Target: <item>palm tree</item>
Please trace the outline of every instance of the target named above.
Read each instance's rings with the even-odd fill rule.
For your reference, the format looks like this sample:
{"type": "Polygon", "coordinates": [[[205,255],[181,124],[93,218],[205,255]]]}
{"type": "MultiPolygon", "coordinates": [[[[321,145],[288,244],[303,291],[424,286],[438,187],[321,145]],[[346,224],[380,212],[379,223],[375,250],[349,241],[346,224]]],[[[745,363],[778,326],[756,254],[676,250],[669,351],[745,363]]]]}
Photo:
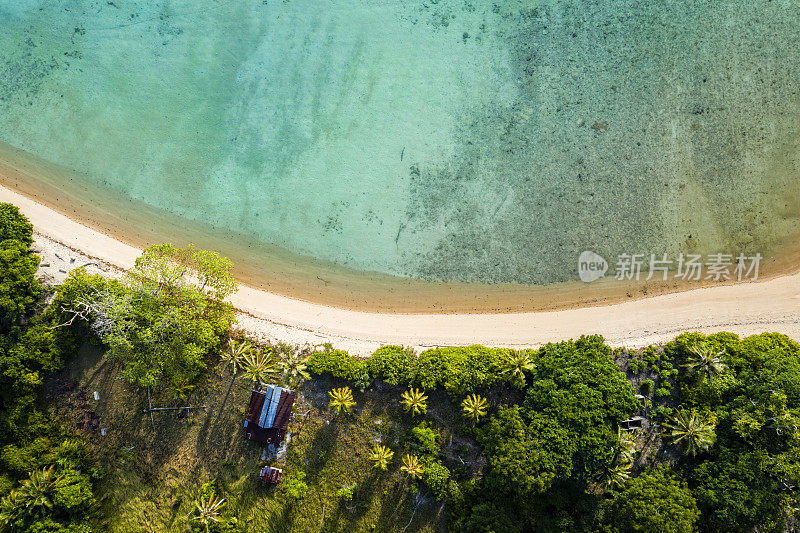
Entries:
{"type": "Polygon", "coordinates": [[[716,439],[716,435],[714,429],[714,425],[698,415],[696,411],[680,408],[675,415],[671,417],[669,422],[662,425],[669,431],[664,435],[666,439],[671,441],[677,445],[681,445],[685,447],[685,452],[693,456],[702,451],[707,451],[714,443],[716,439]]]}
{"type": "Polygon", "coordinates": [[[464,399],[461,404],[464,416],[470,419],[475,423],[477,423],[481,417],[485,415],[487,411],[488,403],[486,399],[477,394],[471,394],[464,399]]]}
{"type": "Polygon", "coordinates": [[[726,370],[727,366],[722,362],[722,358],[725,354],[725,351],[714,352],[706,345],[692,346],[688,351],[687,363],[681,366],[688,368],[690,372],[701,375],[710,380],[717,376],[726,370]]]}
{"type": "Polygon", "coordinates": [[[29,474],[29,478],[24,481],[19,489],[19,497],[27,512],[32,514],[35,511],[42,512],[53,508],[52,496],[55,490],[56,484],[61,480],[63,476],[56,476],[54,472],[54,464],[39,471],[37,470],[29,474]]]}
{"type": "Polygon", "coordinates": [[[635,451],[635,440],[633,437],[633,431],[625,431],[618,427],[618,438],[619,446],[615,455],[623,462],[632,463],[635,451]]]}
{"type": "Polygon", "coordinates": [[[403,457],[401,469],[402,470],[407,473],[410,478],[414,479],[420,477],[424,470],[418,457],[408,454],[403,457]]]}
{"type": "Polygon", "coordinates": [[[24,498],[19,490],[14,490],[0,500],[0,531],[4,531],[3,526],[7,527],[21,517],[26,508],[24,498]]]}
{"type": "Polygon", "coordinates": [[[250,352],[252,348],[252,344],[248,341],[238,342],[235,339],[231,338],[228,342],[227,348],[222,357],[225,362],[230,365],[233,376],[236,376],[239,368],[245,360],[246,354],[250,352]]]}
{"type": "Polygon", "coordinates": [[[605,489],[608,490],[621,487],[629,479],[635,451],[635,440],[632,435],[632,431],[625,431],[618,427],[618,445],[612,448],[612,453],[610,463],[600,472],[598,480],[605,489]]]}
{"type": "Polygon", "coordinates": [[[226,505],[225,498],[217,498],[213,492],[206,498],[200,497],[195,503],[195,508],[188,516],[191,521],[198,522],[205,526],[206,533],[209,533],[211,524],[219,522],[220,509],[226,505]]]}
{"type": "Polygon", "coordinates": [[[328,406],[338,414],[349,413],[351,409],[356,403],[353,398],[352,390],[348,387],[343,387],[338,389],[334,389],[329,392],[330,401],[328,406]]]}
{"type": "Polygon", "coordinates": [[[535,370],[535,365],[532,361],[530,351],[526,350],[518,351],[514,350],[503,355],[499,363],[502,374],[508,375],[512,384],[521,389],[525,383],[525,371],[529,372],[535,370]]]}
{"type": "Polygon", "coordinates": [[[0,526],[9,526],[24,514],[31,515],[37,514],[41,515],[54,508],[53,497],[57,484],[64,476],[56,476],[54,472],[54,465],[31,472],[28,479],[24,480],[21,486],[0,500],[0,526]]]}
{"type": "Polygon", "coordinates": [[[294,388],[298,385],[300,381],[309,379],[310,375],[306,370],[310,356],[303,357],[297,353],[291,350],[279,364],[283,373],[284,383],[288,384],[290,387],[294,388]]]}
{"type": "Polygon", "coordinates": [[[388,464],[392,459],[394,452],[385,446],[376,444],[373,448],[369,457],[374,464],[374,468],[378,468],[380,470],[387,470],[388,464]]]}
{"type": "Polygon", "coordinates": [[[621,487],[629,479],[631,464],[630,462],[621,462],[617,463],[613,463],[607,468],[603,472],[600,477],[600,482],[606,489],[617,488],[621,487]]]}
{"type": "Polygon", "coordinates": [[[428,397],[422,390],[413,388],[401,394],[401,401],[406,411],[410,411],[412,415],[421,414],[425,414],[427,411],[427,399],[428,397]]]}
{"type": "Polygon", "coordinates": [[[270,382],[274,378],[276,369],[276,364],[275,360],[270,353],[266,353],[259,351],[249,351],[244,354],[244,374],[254,382],[262,386],[270,382]]]}

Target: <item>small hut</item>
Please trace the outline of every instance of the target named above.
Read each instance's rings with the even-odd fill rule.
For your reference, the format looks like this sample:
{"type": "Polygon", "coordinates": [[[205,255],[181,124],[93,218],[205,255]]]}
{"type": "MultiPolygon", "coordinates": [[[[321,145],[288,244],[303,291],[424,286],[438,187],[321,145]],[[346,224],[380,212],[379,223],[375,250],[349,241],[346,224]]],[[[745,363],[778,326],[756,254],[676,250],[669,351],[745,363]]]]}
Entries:
{"type": "Polygon", "coordinates": [[[269,384],[262,390],[253,390],[245,418],[244,426],[246,438],[268,444],[279,446],[283,440],[290,420],[296,393],[289,389],[272,384],[269,384]]]}
{"type": "Polygon", "coordinates": [[[620,422],[620,427],[625,430],[642,429],[645,418],[641,416],[634,416],[634,417],[620,422]]]}
{"type": "Polygon", "coordinates": [[[263,482],[271,484],[276,485],[280,482],[282,475],[282,470],[280,469],[268,466],[264,466],[261,470],[259,475],[259,479],[263,482]]]}

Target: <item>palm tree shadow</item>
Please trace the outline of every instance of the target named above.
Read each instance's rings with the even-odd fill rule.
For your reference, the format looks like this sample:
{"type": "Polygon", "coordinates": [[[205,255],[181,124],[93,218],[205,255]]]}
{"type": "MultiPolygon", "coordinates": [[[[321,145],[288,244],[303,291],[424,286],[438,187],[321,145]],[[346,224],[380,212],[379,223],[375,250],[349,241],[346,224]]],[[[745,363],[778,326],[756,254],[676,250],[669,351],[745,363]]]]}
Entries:
{"type": "Polygon", "coordinates": [[[370,474],[364,482],[358,486],[354,492],[353,500],[349,502],[339,499],[334,511],[326,517],[319,532],[321,533],[347,530],[345,528],[349,525],[357,522],[364,516],[381,485],[380,483],[383,476],[373,469],[370,474]]]}
{"type": "Polygon", "coordinates": [[[308,464],[305,471],[310,483],[315,482],[320,476],[322,471],[329,461],[335,455],[337,447],[337,442],[340,431],[339,423],[336,419],[318,428],[314,435],[309,451],[308,464]]]}

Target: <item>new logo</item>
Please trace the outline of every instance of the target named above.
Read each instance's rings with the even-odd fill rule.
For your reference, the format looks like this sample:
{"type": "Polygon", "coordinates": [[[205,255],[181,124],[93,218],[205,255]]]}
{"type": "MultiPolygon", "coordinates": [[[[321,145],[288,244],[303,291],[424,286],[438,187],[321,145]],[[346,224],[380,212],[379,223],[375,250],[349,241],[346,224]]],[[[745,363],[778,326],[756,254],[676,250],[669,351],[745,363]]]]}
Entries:
{"type": "Polygon", "coordinates": [[[588,283],[596,280],[604,276],[608,269],[608,263],[603,257],[591,251],[585,251],[580,254],[578,262],[578,271],[581,281],[588,283]]]}

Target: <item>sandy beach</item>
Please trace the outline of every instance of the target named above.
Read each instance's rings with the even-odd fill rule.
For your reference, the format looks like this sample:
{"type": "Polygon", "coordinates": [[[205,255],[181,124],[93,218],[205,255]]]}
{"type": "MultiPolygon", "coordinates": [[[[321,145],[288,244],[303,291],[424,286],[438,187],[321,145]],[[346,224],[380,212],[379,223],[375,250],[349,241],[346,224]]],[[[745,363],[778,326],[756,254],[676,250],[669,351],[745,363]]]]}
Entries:
{"type": "MultiPolygon", "coordinates": [[[[621,281],[610,275],[589,284],[573,281],[546,285],[494,284],[457,282],[434,282],[357,270],[309,256],[299,255],[249,236],[180,217],[131,198],[111,189],[88,182],[86,176],[13,147],[0,141],[0,184],[85,226],[137,249],[168,241],[180,246],[192,243],[203,249],[215,250],[233,261],[235,278],[242,284],[262,291],[316,304],[371,313],[410,314],[449,314],[523,313],[571,309],[620,303],[636,299],[725,284],[733,281],[684,281],[679,278],[621,281]]],[[[761,262],[758,278],[762,279],[799,271],[800,237],[795,235],[784,239],[781,246],[761,262]]]]}
{"type": "MultiPolygon", "coordinates": [[[[422,349],[435,346],[479,344],[512,347],[534,347],[546,343],[593,333],[602,334],[612,346],[639,347],[668,341],[682,331],[729,331],[743,335],[775,330],[800,341],[800,274],[795,273],[763,281],[703,288],[610,305],[548,312],[461,314],[386,314],[344,309],[294,299],[242,285],[231,301],[239,311],[240,326],[256,338],[293,344],[319,344],[329,342],[354,354],[368,355],[381,344],[400,344],[422,349]]],[[[43,259],[39,275],[52,282],[60,282],[72,269],[91,263],[89,267],[113,275],[131,266],[141,250],[77,222],[8,188],[0,187],[0,201],[16,204],[34,225],[36,246],[43,259]]]]}

